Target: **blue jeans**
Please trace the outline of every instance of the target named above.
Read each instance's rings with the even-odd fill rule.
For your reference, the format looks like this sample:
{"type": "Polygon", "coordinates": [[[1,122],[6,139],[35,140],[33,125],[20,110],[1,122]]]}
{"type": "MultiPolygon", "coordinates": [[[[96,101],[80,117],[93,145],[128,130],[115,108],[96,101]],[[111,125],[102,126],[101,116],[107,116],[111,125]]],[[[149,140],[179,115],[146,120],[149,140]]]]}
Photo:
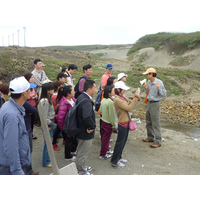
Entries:
{"type": "MultiPolygon", "coordinates": [[[[47,147],[46,142],[44,137],[44,144],[43,153],[42,162],[42,166],[46,166],[50,164],[51,163],[50,158],[48,152],[48,151],[47,147]]],[[[54,132],[57,126],[56,124],[54,127],[55,128],[50,129],[49,132],[50,136],[53,137],[54,132]]]]}

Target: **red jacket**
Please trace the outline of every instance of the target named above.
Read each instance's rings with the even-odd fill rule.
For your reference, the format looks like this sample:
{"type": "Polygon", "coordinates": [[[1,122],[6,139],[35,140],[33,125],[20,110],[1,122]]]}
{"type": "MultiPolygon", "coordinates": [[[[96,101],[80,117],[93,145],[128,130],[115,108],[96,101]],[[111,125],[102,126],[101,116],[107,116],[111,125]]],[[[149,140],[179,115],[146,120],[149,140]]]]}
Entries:
{"type": "MultiPolygon", "coordinates": [[[[57,119],[57,123],[60,129],[63,130],[65,123],[65,117],[67,113],[72,107],[71,105],[66,98],[67,97],[62,97],[61,102],[60,100],[60,105],[58,109],[57,119]]],[[[76,99],[74,98],[71,99],[75,102],[76,102],[76,99]]]]}

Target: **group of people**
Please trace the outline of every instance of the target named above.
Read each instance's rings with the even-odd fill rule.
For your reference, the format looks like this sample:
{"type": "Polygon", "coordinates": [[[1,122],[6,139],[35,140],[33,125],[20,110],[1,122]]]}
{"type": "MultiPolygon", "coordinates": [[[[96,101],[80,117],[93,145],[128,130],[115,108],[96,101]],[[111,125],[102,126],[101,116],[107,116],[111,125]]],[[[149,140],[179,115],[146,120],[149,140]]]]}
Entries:
{"type": "MultiPolygon", "coordinates": [[[[43,63],[39,58],[34,61],[35,69],[31,72],[26,73],[23,77],[18,77],[11,81],[9,85],[0,83],[0,97],[1,101],[0,116],[0,175],[36,175],[40,172],[33,171],[31,163],[32,139],[36,138],[33,134],[33,128],[35,123],[39,124],[40,120],[38,115],[37,106],[40,101],[44,109],[45,119],[49,129],[49,133],[52,138],[52,146],[55,151],[59,151],[60,149],[57,144],[58,135],[62,135],[65,148],[65,160],[76,162],[77,171],[81,175],[90,175],[91,167],[85,164],[91,149],[96,127],[95,110],[101,115],[100,123],[101,146],[99,159],[111,159],[111,166],[123,168],[129,162],[122,155],[128,136],[131,117],[130,113],[136,105],[140,94],[140,88],[137,89],[132,100],[125,96],[125,92],[130,89],[125,83],[128,76],[123,73],[118,74],[117,78],[110,76],[114,67],[110,64],[106,65],[106,70],[101,79],[101,83],[98,91],[95,81],[91,80],[92,68],[90,64],[83,66],[83,75],[75,86],[73,82],[75,79],[71,78],[77,69],[76,65],[72,64],[67,68],[63,68],[61,72],[57,75],[57,81],[53,82],[49,80],[42,68],[43,63]],[[70,137],[64,129],[65,123],[65,118],[68,112],[73,106],[79,104],[77,108],[77,121],[80,131],[76,136],[70,137]],[[112,131],[117,133],[117,139],[115,144],[114,151],[111,151],[109,144],[111,140],[112,131]],[[10,100],[5,103],[5,97],[10,92],[10,100]],[[95,105],[92,99],[97,93],[95,105]]],[[[145,91],[147,94],[147,109],[146,116],[147,138],[142,141],[147,142],[153,142],[150,147],[155,148],[160,147],[162,138],[159,124],[160,112],[160,98],[166,96],[166,91],[161,80],[156,78],[156,70],[150,67],[145,73],[148,80],[144,85],[145,91]]],[[[47,148],[45,138],[44,142],[42,162],[42,166],[47,167],[52,167],[47,148]]]]}

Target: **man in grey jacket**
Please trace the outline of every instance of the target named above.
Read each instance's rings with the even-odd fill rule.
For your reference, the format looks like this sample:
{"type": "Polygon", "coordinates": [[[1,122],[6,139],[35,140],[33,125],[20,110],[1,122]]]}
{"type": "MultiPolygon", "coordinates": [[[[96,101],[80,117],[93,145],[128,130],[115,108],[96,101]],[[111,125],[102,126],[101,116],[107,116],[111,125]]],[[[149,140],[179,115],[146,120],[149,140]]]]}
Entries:
{"type": "Polygon", "coordinates": [[[156,70],[153,68],[148,68],[146,72],[142,73],[145,74],[148,80],[144,85],[147,95],[147,99],[148,101],[146,111],[146,122],[147,134],[147,138],[142,140],[145,142],[153,142],[153,144],[149,146],[152,148],[156,148],[161,146],[162,137],[161,133],[160,124],[160,102],[161,98],[166,96],[168,94],[167,93],[164,86],[162,81],[156,78],[156,70]]]}
{"type": "Polygon", "coordinates": [[[31,153],[29,143],[29,137],[26,128],[24,120],[25,110],[23,106],[26,100],[29,99],[30,93],[31,84],[29,84],[27,80],[23,77],[19,77],[11,81],[9,86],[11,94],[10,100],[4,104],[0,110],[0,128],[1,126],[0,133],[0,175],[31,175],[33,172],[31,168],[30,169],[31,163],[31,153]]]}

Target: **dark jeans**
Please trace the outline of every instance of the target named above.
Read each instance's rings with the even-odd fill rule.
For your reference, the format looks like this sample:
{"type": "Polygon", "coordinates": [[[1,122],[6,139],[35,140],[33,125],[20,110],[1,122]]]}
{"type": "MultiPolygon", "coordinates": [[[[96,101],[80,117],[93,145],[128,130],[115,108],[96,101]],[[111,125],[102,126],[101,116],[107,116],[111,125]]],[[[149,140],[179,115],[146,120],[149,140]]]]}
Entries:
{"type": "MultiPolygon", "coordinates": [[[[57,127],[53,135],[53,140],[52,144],[56,144],[57,142],[56,143],[59,133],[60,135],[61,130],[57,124],[57,127]]],[[[63,132],[62,130],[63,140],[65,140],[65,134],[63,132]]]]}
{"type": "Polygon", "coordinates": [[[72,156],[71,152],[75,152],[77,148],[78,144],[78,143],[75,137],[68,137],[66,134],[65,136],[65,159],[69,159],[73,157],[73,154],[72,156]]]}
{"type": "MultiPolygon", "coordinates": [[[[10,169],[10,167],[8,167],[0,165],[0,175],[12,175],[10,169]]],[[[26,166],[22,167],[22,171],[23,170],[25,175],[32,175],[33,172],[31,164],[30,166],[26,166]]]]}
{"type": "Polygon", "coordinates": [[[118,134],[116,143],[114,149],[114,151],[111,161],[112,164],[116,165],[119,160],[122,159],[122,156],[121,156],[126,143],[128,136],[129,130],[128,126],[127,128],[120,126],[120,123],[118,126],[118,134]]]}
{"type": "Polygon", "coordinates": [[[27,132],[29,137],[29,143],[31,152],[32,154],[32,138],[33,134],[32,130],[28,130],[27,132]]]}

